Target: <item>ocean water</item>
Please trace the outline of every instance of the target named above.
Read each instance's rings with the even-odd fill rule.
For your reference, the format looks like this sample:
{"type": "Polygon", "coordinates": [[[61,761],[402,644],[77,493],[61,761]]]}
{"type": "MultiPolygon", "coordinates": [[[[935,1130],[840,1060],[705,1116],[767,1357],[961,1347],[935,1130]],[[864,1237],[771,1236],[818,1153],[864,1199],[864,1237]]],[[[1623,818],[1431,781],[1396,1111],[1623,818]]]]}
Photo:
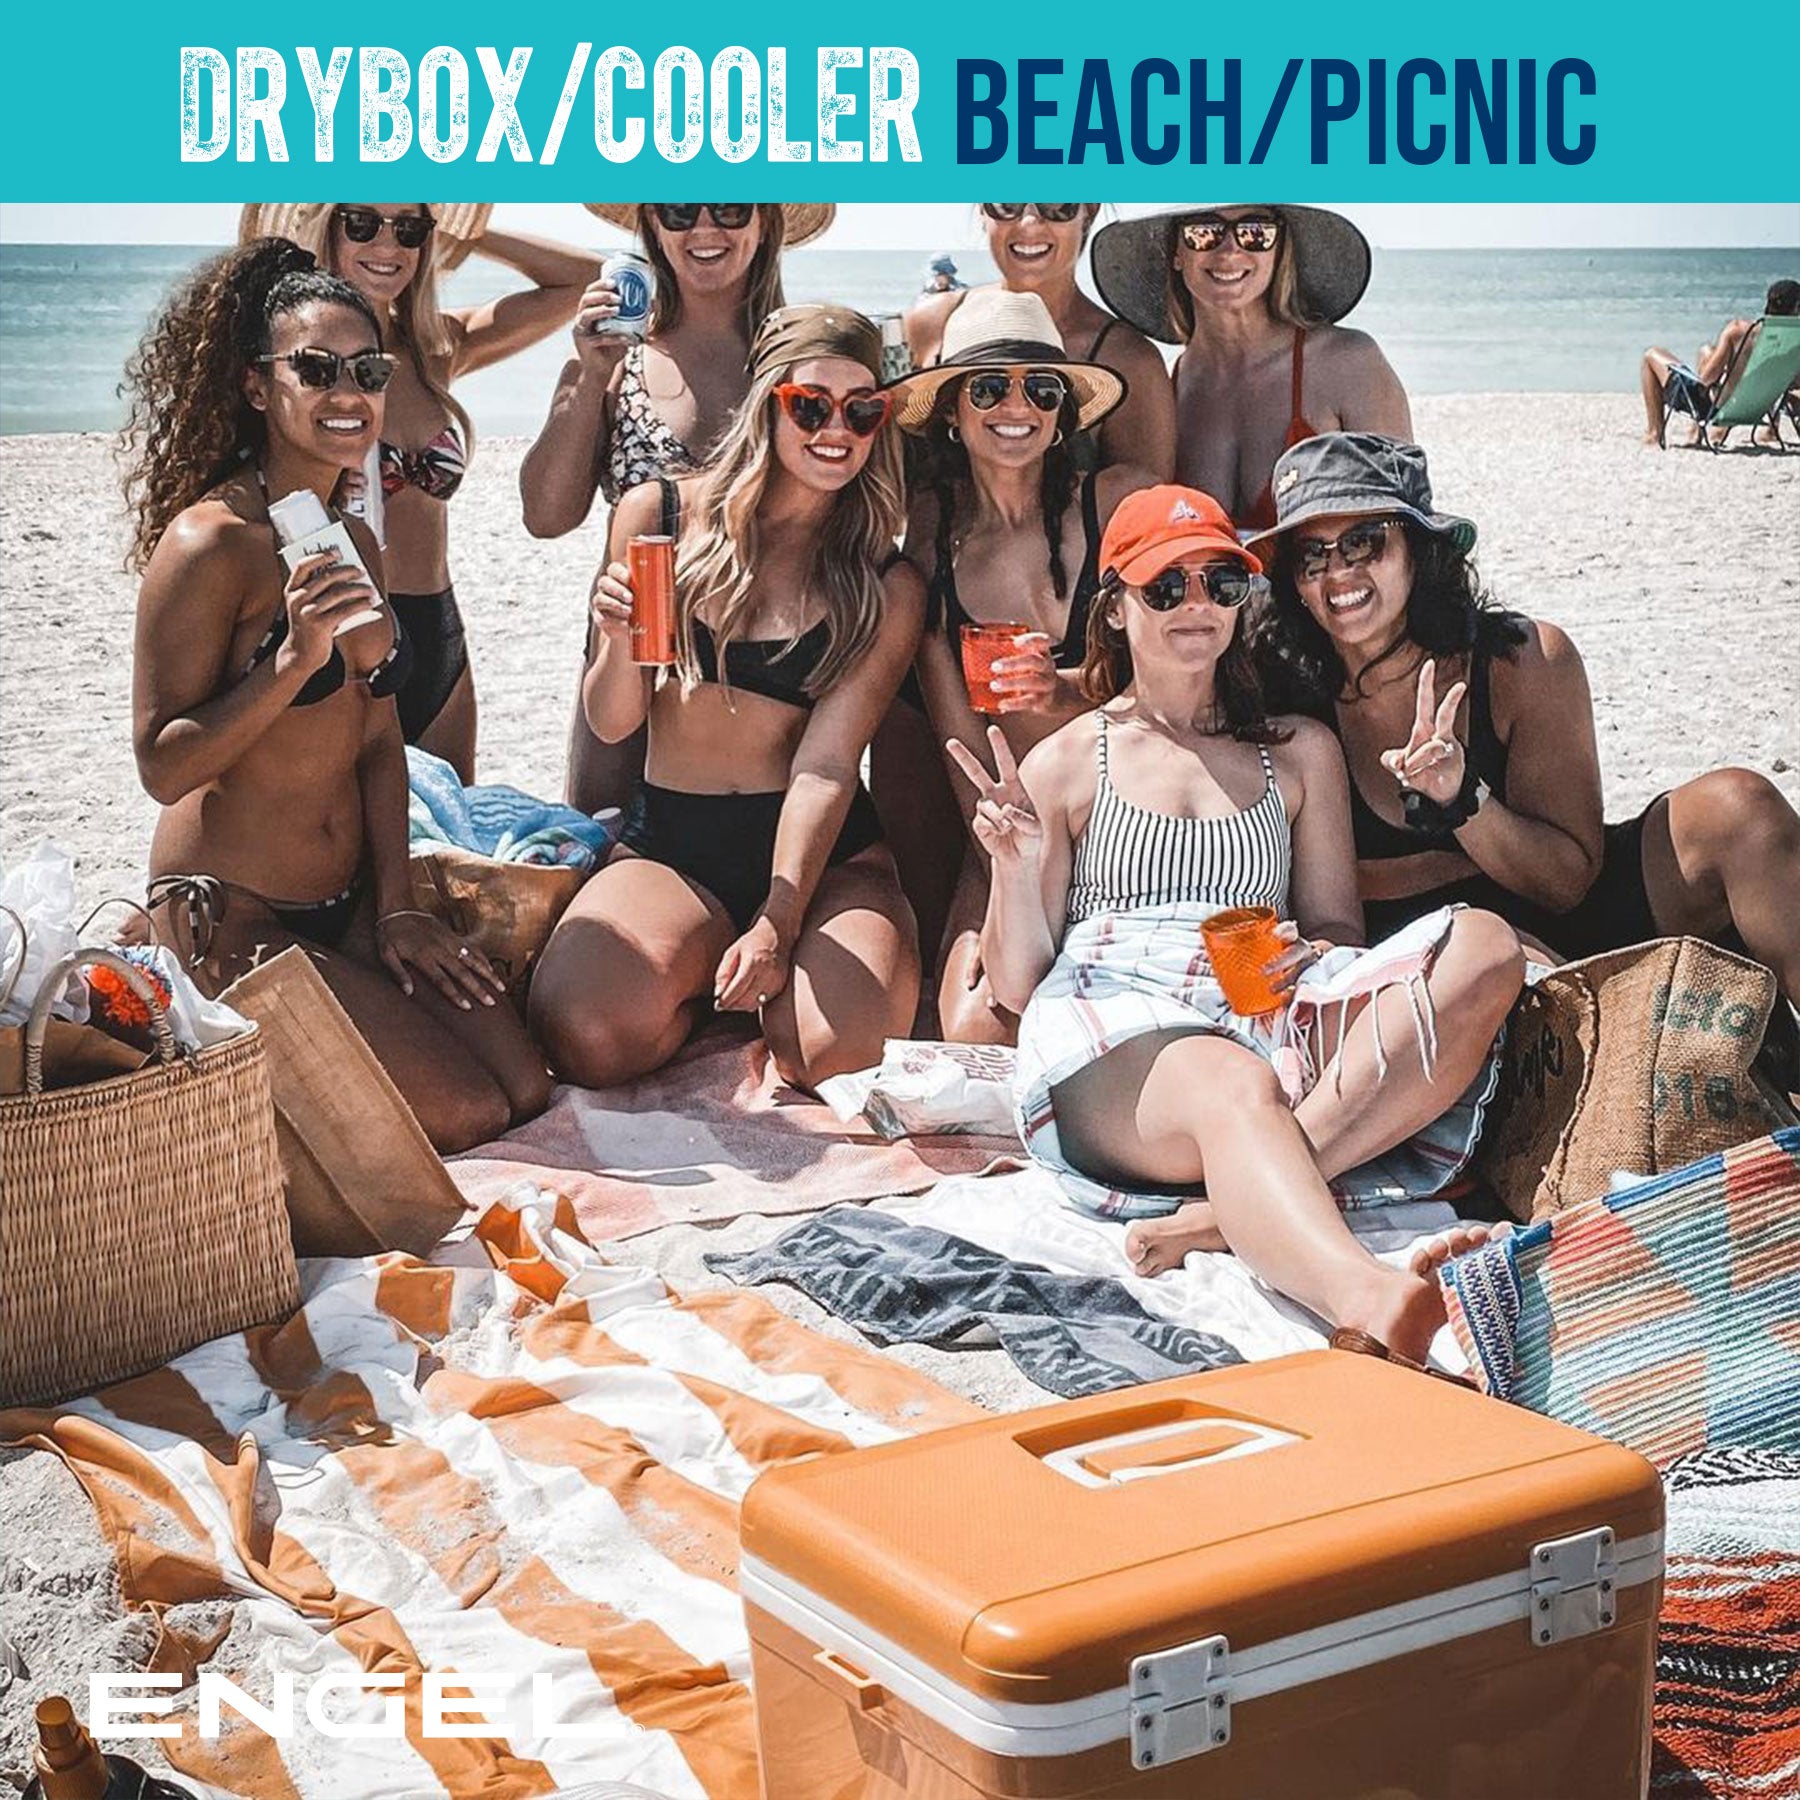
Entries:
{"type": "MultiPolygon", "coordinates": [[[[1800,250],[1378,251],[1370,291],[1349,322],[1373,334],[1412,392],[1636,391],[1638,356],[1653,342],[1690,358],[1726,318],[1757,313],[1770,280],[1800,274],[1800,250]]],[[[157,307],[208,247],[0,245],[0,433],[113,430],[124,418],[118,389],[126,359],[157,307]]],[[[916,296],[929,248],[837,252],[822,246],[794,252],[787,263],[790,300],[836,300],[869,312],[899,311],[916,296]]],[[[560,332],[551,340],[459,384],[459,395],[486,434],[536,434],[567,348],[560,332]]],[[[445,284],[449,304],[468,304],[504,293],[516,277],[473,257],[445,284]]],[[[992,278],[984,254],[960,257],[965,280],[992,278]]]]}

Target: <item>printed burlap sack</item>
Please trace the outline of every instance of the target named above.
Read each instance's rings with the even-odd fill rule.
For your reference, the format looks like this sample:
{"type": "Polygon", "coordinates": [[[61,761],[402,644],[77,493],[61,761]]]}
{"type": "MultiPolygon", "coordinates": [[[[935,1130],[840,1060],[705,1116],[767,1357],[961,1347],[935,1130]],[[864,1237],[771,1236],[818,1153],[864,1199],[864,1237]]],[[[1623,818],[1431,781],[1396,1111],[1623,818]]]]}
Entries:
{"type": "Polygon", "coordinates": [[[1696,939],[1676,937],[1616,951],[1563,966],[1526,991],[1509,1020],[1500,1084],[1476,1160],[1476,1170],[1516,1219],[1537,1219],[1604,1194],[1617,1171],[1653,1177],[1793,1123],[1792,1109],[1751,1072],[1776,996],[1775,980],[1767,968],[1696,939]]]}
{"type": "Polygon", "coordinates": [[[588,875],[584,869],[500,861],[458,848],[444,847],[413,854],[410,864],[414,905],[435,915],[488,959],[515,1001],[522,1000],[531,970],[558,920],[588,875]]]}

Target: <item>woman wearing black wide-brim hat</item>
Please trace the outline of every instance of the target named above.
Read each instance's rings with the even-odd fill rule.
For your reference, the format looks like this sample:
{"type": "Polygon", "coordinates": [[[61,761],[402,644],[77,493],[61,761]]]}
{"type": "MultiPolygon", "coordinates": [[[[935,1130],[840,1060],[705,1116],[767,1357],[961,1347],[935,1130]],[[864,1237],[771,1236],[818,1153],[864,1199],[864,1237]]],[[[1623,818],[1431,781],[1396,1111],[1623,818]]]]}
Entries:
{"type": "Polygon", "coordinates": [[[1109,306],[1138,330],[1183,348],[1175,372],[1178,436],[1177,479],[1221,498],[1241,530],[1273,524],[1272,469],[1280,452],[1322,431],[1361,430],[1411,438],[1410,408],[1400,382],[1372,337],[1337,323],[1355,308],[1370,280],[1371,256],[1366,238],[1347,218],[1319,207],[1265,204],[1190,207],[1108,225],[1094,240],[1092,263],[1096,285],[1109,306]]]}

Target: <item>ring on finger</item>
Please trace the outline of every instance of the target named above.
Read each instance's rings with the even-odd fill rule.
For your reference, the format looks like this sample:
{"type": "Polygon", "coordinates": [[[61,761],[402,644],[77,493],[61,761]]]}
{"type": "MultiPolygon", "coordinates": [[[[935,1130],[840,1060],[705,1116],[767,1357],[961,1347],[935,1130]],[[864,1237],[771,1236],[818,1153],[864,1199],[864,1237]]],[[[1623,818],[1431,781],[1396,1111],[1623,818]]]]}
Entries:
{"type": "Polygon", "coordinates": [[[471,952],[466,945],[458,948],[458,955],[460,959],[465,960],[469,959],[471,952]]]}

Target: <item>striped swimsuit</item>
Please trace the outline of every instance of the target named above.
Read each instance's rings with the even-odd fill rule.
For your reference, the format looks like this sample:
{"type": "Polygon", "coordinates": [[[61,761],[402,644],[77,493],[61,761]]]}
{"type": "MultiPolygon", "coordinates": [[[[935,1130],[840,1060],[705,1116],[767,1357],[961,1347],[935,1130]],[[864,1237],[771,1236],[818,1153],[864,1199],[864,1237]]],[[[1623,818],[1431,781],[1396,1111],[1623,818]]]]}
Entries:
{"type": "MultiPolygon", "coordinates": [[[[1056,1128],[1055,1088],[1106,1054],[1142,1034],[1168,1031],[1220,1035],[1273,1063],[1294,1103],[1317,1079],[1317,1070],[1295,1048],[1293,1007],[1253,1019],[1233,1012],[1213,974],[1200,930],[1201,920],[1229,907],[1266,906],[1286,918],[1293,856],[1290,824],[1269,751],[1259,746],[1266,788],[1251,806],[1217,818],[1184,818],[1136,806],[1113,787],[1108,764],[1109,717],[1096,711],[1096,781],[1094,807],[1074,850],[1062,949],[1020,1019],[1015,1099],[1019,1132],[1033,1159],[1053,1170],[1072,1203],[1102,1217],[1133,1218],[1167,1214],[1194,1194],[1121,1191],[1086,1175],[1064,1157],[1056,1128]]],[[[1342,1203],[1356,1205],[1436,1191],[1469,1157],[1498,1064],[1492,1057],[1474,1086],[1421,1136],[1332,1184],[1342,1203]]],[[[1383,985],[1383,948],[1371,952],[1334,948],[1316,969],[1354,982],[1359,971],[1372,971],[1383,985]]],[[[1408,932],[1420,942],[1410,955],[1420,974],[1450,926],[1447,908],[1408,932]]]]}

